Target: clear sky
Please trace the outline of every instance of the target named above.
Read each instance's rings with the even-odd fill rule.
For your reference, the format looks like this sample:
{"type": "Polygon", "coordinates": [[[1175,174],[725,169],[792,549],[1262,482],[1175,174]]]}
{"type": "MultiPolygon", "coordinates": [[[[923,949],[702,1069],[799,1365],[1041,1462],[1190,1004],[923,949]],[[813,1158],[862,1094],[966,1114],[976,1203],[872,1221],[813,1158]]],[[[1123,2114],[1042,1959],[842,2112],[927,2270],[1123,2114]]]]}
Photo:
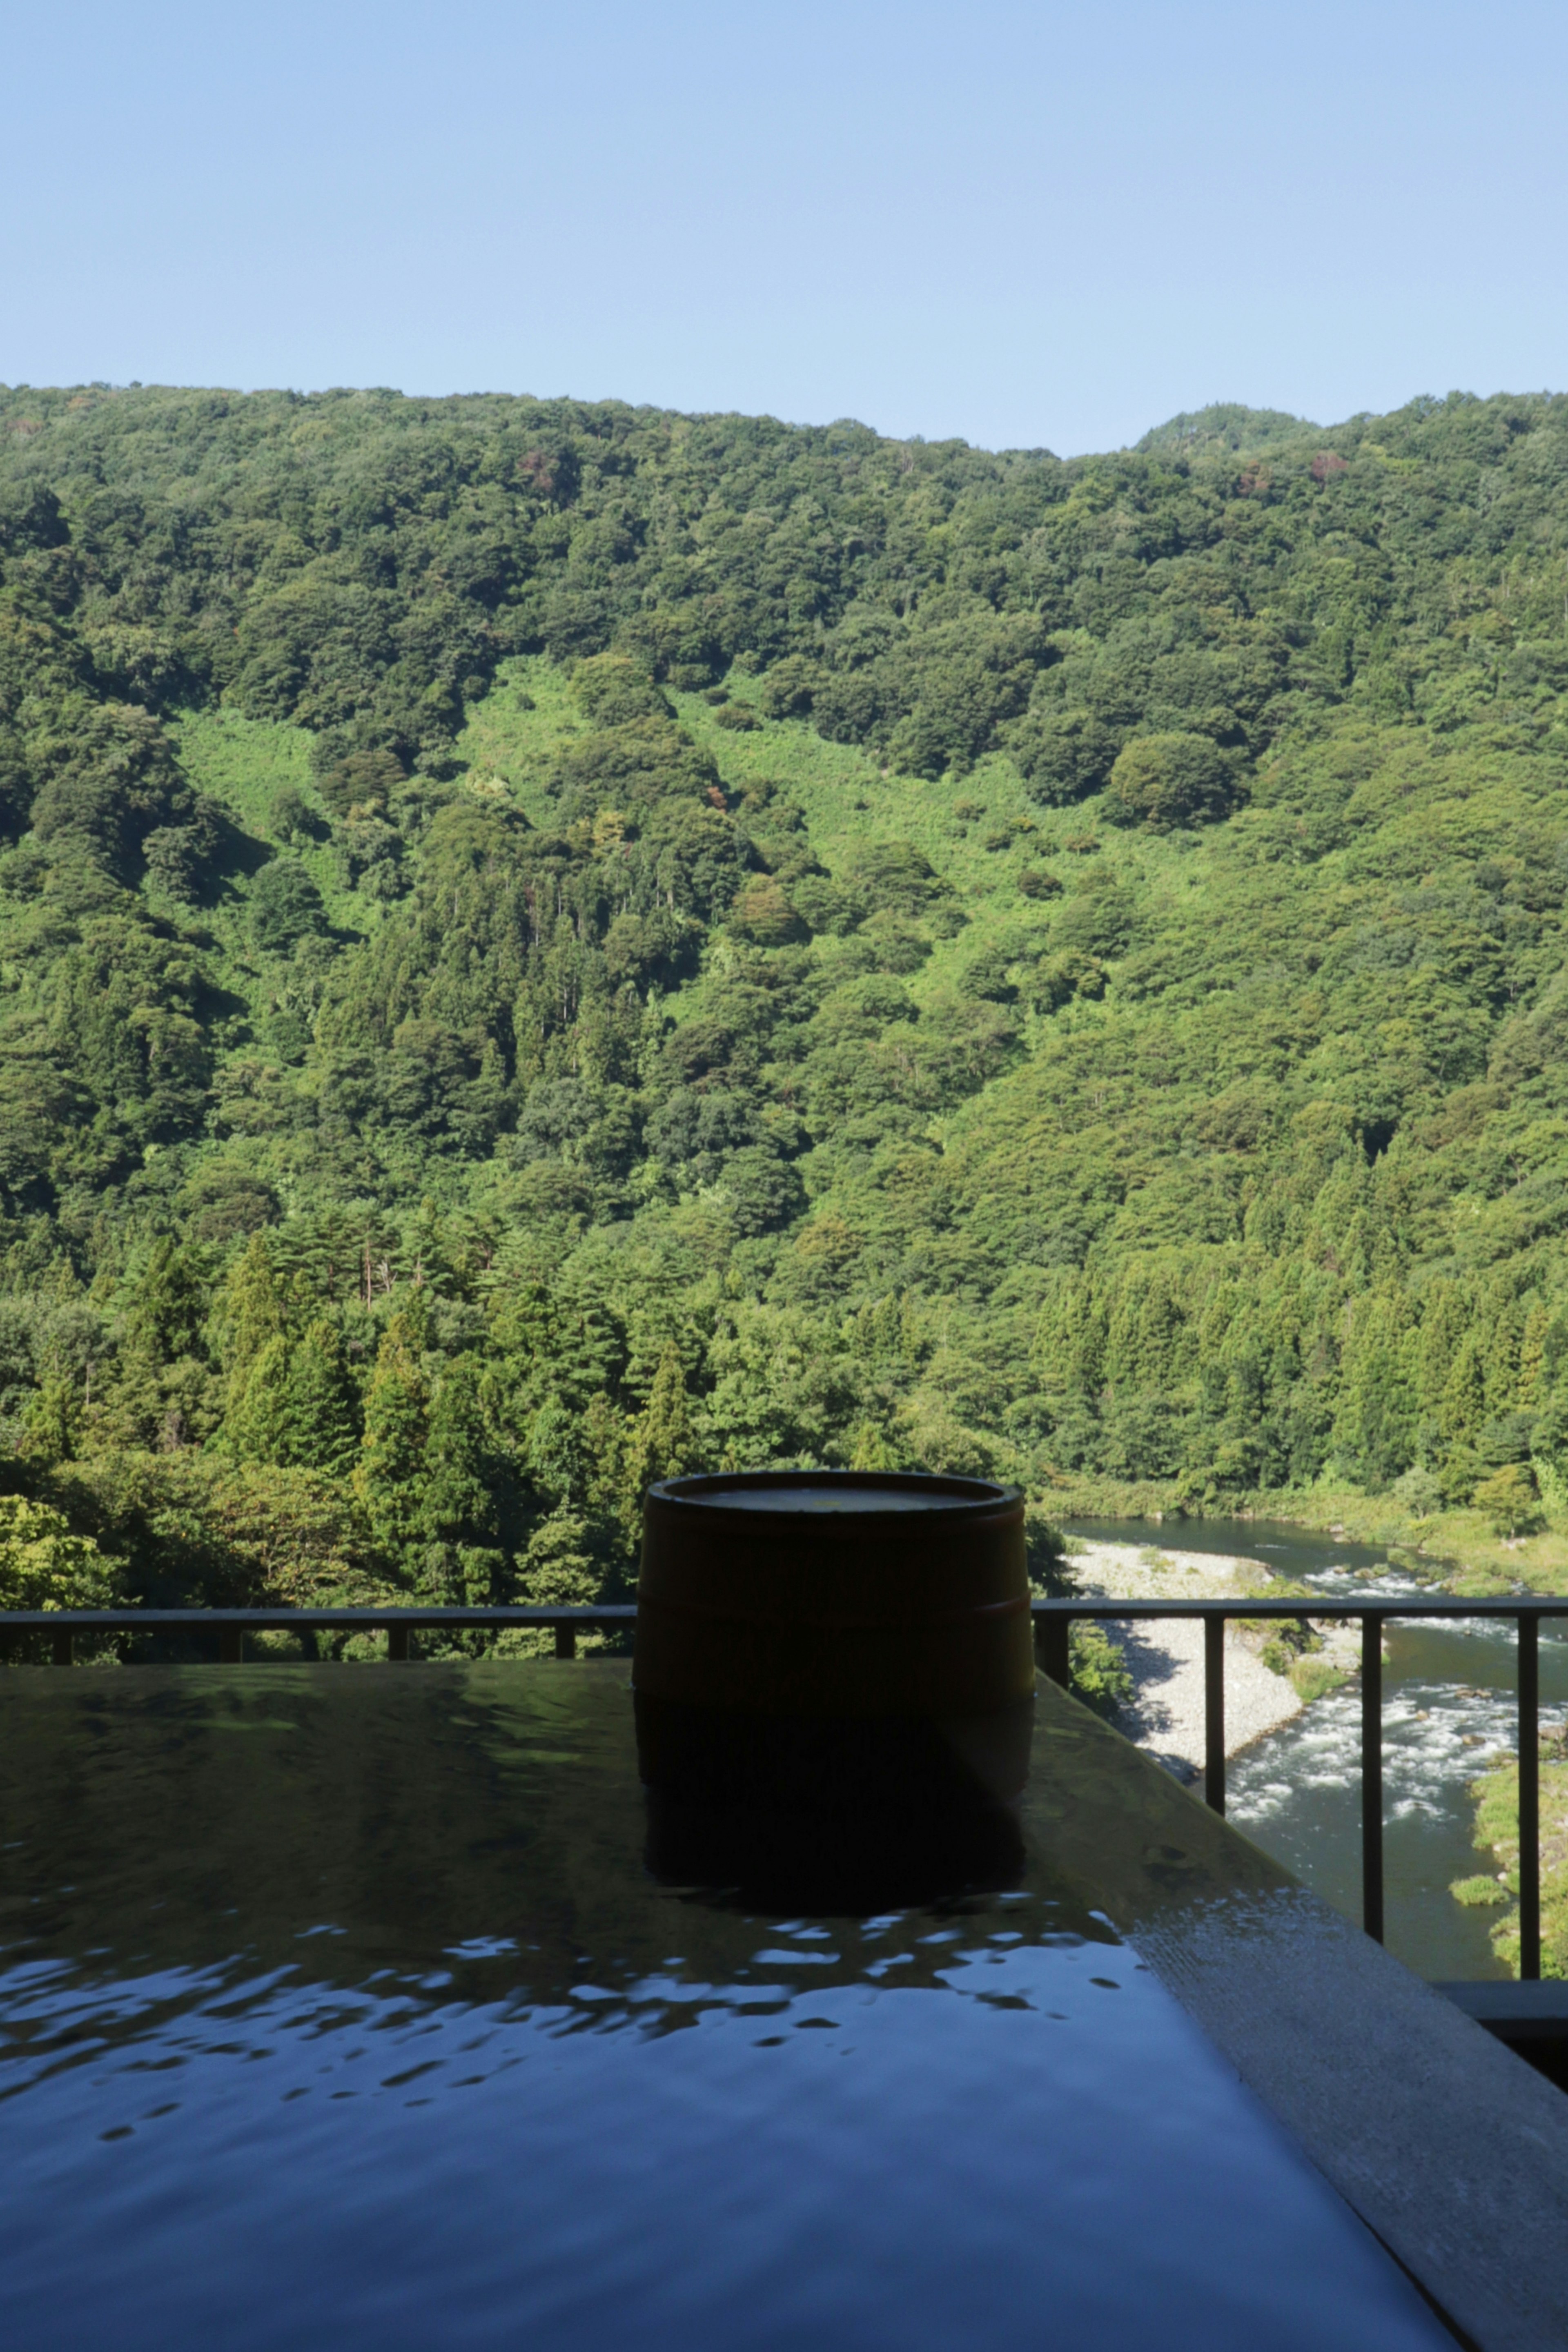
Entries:
{"type": "Polygon", "coordinates": [[[1105,0],[878,5],[878,0],[601,0],[570,8],[505,0],[280,0],[246,9],[189,0],[54,0],[9,17],[0,54],[7,167],[0,236],[0,381],[393,385],[412,392],[531,391],[825,421],[852,415],[885,432],[1074,451],[1119,446],[1173,412],[1227,398],[1332,420],[1427,393],[1567,387],[1568,9],[1531,0],[1105,0]]]}

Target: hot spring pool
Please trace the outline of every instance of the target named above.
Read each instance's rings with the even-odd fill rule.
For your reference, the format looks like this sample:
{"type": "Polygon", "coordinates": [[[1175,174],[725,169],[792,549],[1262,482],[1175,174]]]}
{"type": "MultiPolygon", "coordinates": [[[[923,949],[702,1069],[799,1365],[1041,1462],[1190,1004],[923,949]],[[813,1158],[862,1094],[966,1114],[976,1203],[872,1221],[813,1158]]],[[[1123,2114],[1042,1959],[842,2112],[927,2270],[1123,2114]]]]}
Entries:
{"type": "MultiPolygon", "coordinates": [[[[1451,2343],[1393,2263],[1109,1922],[1107,1905],[1057,1835],[1037,1762],[1014,1883],[813,1913],[751,1890],[659,1885],[648,1872],[626,1664],[11,1671],[3,1678],[0,2316],[19,2347],[1097,2347],[1097,2352],[1394,2351],[1451,2343]]],[[[1129,1816],[1127,1867],[1149,1865],[1149,1826],[1129,1816]]]]}

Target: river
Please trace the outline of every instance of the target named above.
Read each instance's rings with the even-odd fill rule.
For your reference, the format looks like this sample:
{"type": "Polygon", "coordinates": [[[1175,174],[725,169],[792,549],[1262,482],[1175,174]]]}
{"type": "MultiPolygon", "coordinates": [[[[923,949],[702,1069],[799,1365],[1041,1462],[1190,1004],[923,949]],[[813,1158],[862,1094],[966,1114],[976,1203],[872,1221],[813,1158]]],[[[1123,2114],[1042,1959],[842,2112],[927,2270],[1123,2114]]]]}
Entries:
{"type": "MultiPolygon", "coordinates": [[[[1429,1979],[1500,1978],[1510,1973],[1491,1951],[1489,1931],[1498,1910],[1463,1907],[1449,1894],[1450,1883],[1495,1867],[1489,1853],[1475,1849],[1469,1784],[1490,1757],[1515,1746],[1515,1637],[1512,1627],[1458,1620],[1391,1624],[1387,1630],[1384,1685],[1385,1927],[1388,1948],[1429,1979]]],[[[1227,1769],[1227,1818],[1322,1897],[1352,1918],[1360,1916],[1360,1689],[1354,1683],[1319,1701],[1232,1759],[1227,1769]]],[[[1284,1522],[1210,1519],[1157,1526],[1146,1521],[1087,1520],[1068,1522],[1065,1532],[1097,1541],[1247,1558],[1333,1598],[1431,1596],[1433,1588],[1391,1564],[1384,1549],[1318,1535],[1284,1522]]],[[[1541,1686],[1543,1724],[1568,1706],[1568,1636],[1543,1623],[1541,1638],[1541,1686]]]]}

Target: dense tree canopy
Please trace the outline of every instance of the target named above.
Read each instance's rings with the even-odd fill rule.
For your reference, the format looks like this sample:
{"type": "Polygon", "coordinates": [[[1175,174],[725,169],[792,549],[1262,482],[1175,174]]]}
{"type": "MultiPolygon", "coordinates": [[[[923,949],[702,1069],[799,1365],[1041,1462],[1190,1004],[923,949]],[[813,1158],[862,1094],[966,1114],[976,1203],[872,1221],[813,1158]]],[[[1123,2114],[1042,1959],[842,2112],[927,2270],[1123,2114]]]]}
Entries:
{"type": "Polygon", "coordinates": [[[669,1467],[791,1460],[1103,1474],[1213,1497],[1334,1477],[1423,1499],[1568,1507],[1568,400],[1448,398],[1334,430],[1232,408],[1174,420],[1134,450],[1080,461],[596,404],[92,389],[0,393],[0,1403],[38,1544],[92,1542],[134,1591],[230,1595],[403,1588],[438,1598],[587,1596],[626,1577],[640,1484],[669,1467]]]}

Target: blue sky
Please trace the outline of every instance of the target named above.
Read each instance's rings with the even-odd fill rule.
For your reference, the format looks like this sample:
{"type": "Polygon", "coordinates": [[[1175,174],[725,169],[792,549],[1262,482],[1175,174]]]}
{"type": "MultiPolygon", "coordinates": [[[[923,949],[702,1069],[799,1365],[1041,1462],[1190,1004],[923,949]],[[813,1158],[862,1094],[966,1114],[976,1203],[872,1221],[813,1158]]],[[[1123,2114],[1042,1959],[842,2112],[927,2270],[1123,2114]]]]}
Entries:
{"type": "Polygon", "coordinates": [[[1332,420],[1426,393],[1568,387],[1563,221],[1568,184],[1568,11],[1528,2],[1215,5],[916,5],[605,0],[568,11],[493,0],[285,0],[248,12],[172,0],[56,0],[8,23],[4,51],[7,193],[0,226],[0,381],[394,385],[411,392],[516,390],[868,423],[885,432],[1074,451],[1119,446],[1177,410],[1230,398],[1332,420]]]}

